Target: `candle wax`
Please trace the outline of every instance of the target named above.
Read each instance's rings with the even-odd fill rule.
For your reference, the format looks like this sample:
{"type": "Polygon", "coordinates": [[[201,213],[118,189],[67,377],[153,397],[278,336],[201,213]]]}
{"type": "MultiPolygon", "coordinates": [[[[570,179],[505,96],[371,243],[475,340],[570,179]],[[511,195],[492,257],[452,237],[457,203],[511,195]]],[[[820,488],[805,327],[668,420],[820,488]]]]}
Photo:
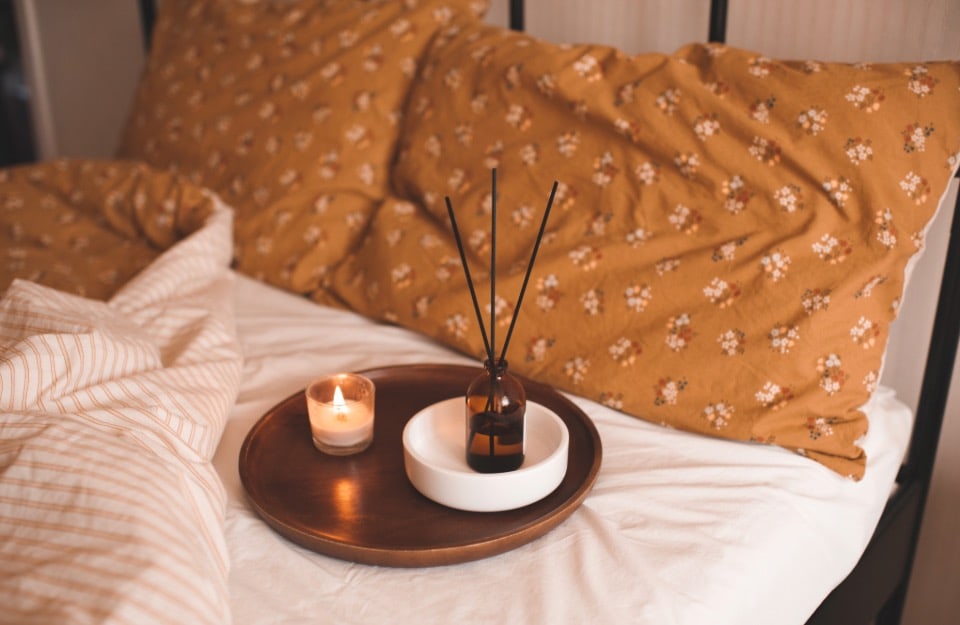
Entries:
{"type": "Polygon", "coordinates": [[[309,415],[314,437],[319,440],[331,446],[349,446],[359,443],[371,435],[374,423],[373,414],[363,402],[349,400],[344,400],[342,404],[335,402],[321,402],[314,400],[310,400],[311,404],[309,415]]]}

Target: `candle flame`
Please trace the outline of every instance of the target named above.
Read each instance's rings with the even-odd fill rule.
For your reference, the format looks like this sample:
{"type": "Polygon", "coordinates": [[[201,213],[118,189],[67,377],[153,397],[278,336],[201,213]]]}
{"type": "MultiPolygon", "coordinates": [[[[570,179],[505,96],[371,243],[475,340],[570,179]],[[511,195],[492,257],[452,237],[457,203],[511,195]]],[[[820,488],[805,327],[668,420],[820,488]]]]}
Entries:
{"type": "Polygon", "coordinates": [[[346,412],[346,403],[343,396],[341,389],[338,384],[335,389],[333,400],[333,405],[335,412],[342,414],[346,412]]]}

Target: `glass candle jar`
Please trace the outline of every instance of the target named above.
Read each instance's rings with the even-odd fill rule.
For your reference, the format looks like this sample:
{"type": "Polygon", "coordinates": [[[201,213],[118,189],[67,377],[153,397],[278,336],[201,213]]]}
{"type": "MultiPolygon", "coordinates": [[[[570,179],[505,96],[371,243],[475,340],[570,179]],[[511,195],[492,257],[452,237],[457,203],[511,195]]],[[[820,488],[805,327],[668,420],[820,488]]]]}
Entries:
{"type": "Polygon", "coordinates": [[[375,387],[371,380],[359,374],[346,373],[322,377],[312,382],[306,390],[307,407],[314,446],[322,452],[334,455],[347,455],[357,453],[369,447],[373,440],[374,424],[375,387]]]}

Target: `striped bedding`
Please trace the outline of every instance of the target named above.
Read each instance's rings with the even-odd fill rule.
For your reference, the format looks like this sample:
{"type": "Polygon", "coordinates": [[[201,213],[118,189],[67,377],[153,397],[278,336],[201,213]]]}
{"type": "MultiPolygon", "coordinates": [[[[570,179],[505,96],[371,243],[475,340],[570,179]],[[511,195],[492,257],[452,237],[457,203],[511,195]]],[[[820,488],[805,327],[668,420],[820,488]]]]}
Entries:
{"type": "Polygon", "coordinates": [[[14,281],[0,301],[0,603],[1,623],[228,623],[231,619],[227,588],[228,561],[223,529],[226,496],[211,461],[240,385],[241,356],[233,327],[230,211],[217,205],[204,226],[168,250],[106,302],[94,301],[26,281],[14,281]]]}

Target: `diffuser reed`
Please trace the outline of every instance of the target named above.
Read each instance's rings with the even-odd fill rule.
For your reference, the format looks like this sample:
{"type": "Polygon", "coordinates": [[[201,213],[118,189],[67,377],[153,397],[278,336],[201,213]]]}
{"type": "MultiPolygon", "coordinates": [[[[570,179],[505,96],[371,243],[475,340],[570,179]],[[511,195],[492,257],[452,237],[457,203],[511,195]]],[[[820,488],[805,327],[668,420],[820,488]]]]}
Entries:
{"type": "Polygon", "coordinates": [[[524,417],[526,402],[525,392],[519,381],[507,373],[506,355],[534,263],[543,237],[558,184],[554,181],[506,335],[500,354],[496,356],[496,265],[497,169],[491,171],[492,196],[491,207],[490,298],[490,327],[488,336],[454,213],[449,197],[444,198],[486,352],[483,373],[469,385],[466,395],[466,456],[468,465],[480,472],[494,473],[515,470],[522,465],[524,458],[524,417]]]}

